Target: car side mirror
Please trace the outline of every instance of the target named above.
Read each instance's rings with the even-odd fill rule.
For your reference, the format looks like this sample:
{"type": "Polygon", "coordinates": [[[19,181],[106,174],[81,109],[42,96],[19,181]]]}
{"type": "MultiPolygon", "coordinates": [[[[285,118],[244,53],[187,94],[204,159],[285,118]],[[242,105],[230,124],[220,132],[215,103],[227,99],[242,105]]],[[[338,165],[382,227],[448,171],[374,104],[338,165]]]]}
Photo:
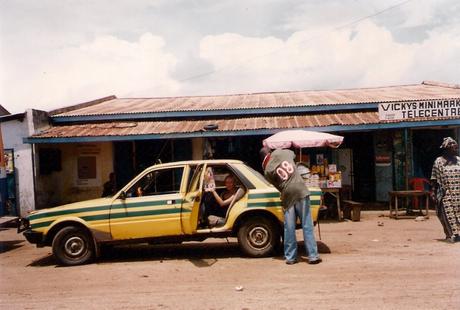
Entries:
{"type": "Polygon", "coordinates": [[[125,191],[122,191],[119,196],[118,198],[124,200],[127,198],[127,195],[125,191]]]}

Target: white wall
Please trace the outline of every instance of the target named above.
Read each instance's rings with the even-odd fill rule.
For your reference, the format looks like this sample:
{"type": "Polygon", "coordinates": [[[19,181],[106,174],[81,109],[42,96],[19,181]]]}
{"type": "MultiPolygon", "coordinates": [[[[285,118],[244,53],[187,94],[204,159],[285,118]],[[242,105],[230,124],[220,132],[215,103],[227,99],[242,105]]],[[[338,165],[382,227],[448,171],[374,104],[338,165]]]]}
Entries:
{"type": "Polygon", "coordinates": [[[30,211],[35,209],[33,172],[32,151],[31,144],[23,144],[23,138],[29,136],[29,124],[26,117],[23,121],[17,120],[11,120],[1,123],[4,147],[6,149],[14,149],[15,178],[16,180],[16,202],[21,216],[25,216],[30,211]]]}
{"type": "Polygon", "coordinates": [[[34,193],[35,189],[34,178],[35,178],[32,145],[23,143],[23,139],[32,135],[49,126],[48,121],[48,114],[43,111],[30,109],[25,112],[25,116],[23,119],[20,117],[6,121],[0,123],[1,127],[4,146],[5,149],[14,149],[15,178],[16,182],[16,203],[20,216],[25,216],[29,212],[36,209],[36,203],[34,193]]]}

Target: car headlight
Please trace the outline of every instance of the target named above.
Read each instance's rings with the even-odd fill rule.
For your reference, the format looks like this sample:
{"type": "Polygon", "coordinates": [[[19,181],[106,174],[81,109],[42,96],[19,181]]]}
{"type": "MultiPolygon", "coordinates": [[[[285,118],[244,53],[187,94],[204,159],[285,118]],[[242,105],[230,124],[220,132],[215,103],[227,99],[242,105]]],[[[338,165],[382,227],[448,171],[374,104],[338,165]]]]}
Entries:
{"type": "Polygon", "coordinates": [[[17,228],[17,232],[20,233],[28,229],[30,229],[30,222],[28,218],[20,218],[18,219],[17,228]]]}

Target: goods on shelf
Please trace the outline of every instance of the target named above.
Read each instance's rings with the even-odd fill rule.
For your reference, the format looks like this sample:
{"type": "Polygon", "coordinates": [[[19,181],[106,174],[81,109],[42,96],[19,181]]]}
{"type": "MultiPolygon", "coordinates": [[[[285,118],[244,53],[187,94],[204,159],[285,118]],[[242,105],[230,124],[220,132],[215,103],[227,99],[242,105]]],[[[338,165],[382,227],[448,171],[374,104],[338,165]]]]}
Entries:
{"type": "Polygon", "coordinates": [[[305,167],[301,173],[305,181],[305,184],[309,187],[334,188],[340,188],[342,184],[342,179],[341,172],[337,170],[337,166],[334,164],[329,164],[325,158],[322,165],[312,165],[309,170],[305,164],[301,165],[305,167]],[[308,170],[308,172],[304,172],[308,170]]]}

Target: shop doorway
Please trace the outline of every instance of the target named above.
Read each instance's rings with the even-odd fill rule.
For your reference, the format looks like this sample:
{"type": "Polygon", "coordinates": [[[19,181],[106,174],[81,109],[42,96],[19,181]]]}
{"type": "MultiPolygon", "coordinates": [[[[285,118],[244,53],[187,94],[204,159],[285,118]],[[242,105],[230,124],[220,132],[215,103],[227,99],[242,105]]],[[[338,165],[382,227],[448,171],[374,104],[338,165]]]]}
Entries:
{"type": "Polygon", "coordinates": [[[413,177],[430,179],[433,164],[435,159],[440,156],[442,152],[440,148],[439,148],[444,138],[449,136],[455,138],[455,134],[453,129],[421,129],[421,130],[412,130],[413,160],[413,177]]]}
{"type": "Polygon", "coordinates": [[[16,193],[16,169],[14,159],[15,158],[13,149],[4,149],[4,155],[6,175],[5,183],[1,185],[4,186],[4,193],[2,193],[2,199],[5,199],[5,203],[2,206],[1,215],[14,216],[18,216],[19,214],[17,206],[16,193]]]}
{"type": "Polygon", "coordinates": [[[262,145],[262,140],[269,136],[245,136],[243,137],[229,137],[215,138],[209,139],[209,143],[210,142],[214,151],[213,157],[216,159],[235,159],[240,160],[244,162],[251,167],[260,172],[261,170],[261,163],[259,157],[259,152],[262,145]]]}
{"type": "Polygon", "coordinates": [[[192,160],[192,143],[190,139],[183,139],[177,140],[164,139],[160,140],[147,140],[123,142],[114,142],[114,169],[116,176],[117,189],[120,189],[142,171],[152,165],[159,163],[165,163],[175,161],[188,160],[192,160]]]}
{"type": "Polygon", "coordinates": [[[128,142],[114,142],[114,170],[116,177],[116,182],[117,190],[122,188],[125,185],[133,178],[135,174],[134,169],[135,165],[133,155],[134,142],[132,140],[128,142]]]}
{"type": "Polygon", "coordinates": [[[373,139],[373,134],[370,132],[354,132],[356,133],[346,134],[345,136],[343,148],[352,148],[352,156],[353,170],[352,177],[353,183],[353,188],[352,199],[358,201],[375,201],[375,169],[373,139]]]}

